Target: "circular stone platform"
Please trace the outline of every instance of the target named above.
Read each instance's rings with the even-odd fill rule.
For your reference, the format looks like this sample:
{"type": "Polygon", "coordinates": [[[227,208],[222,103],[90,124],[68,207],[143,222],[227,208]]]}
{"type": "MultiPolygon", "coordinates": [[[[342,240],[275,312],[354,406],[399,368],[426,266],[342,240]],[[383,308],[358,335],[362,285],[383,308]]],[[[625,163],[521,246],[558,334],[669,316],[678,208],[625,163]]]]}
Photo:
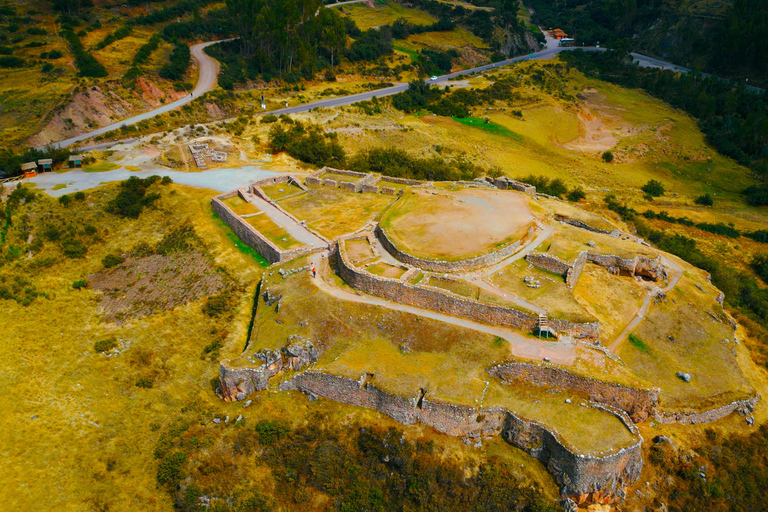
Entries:
{"type": "Polygon", "coordinates": [[[430,260],[458,261],[476,257],[502,248],[522,238],[533,224],[526,198],[521,194],[511,192],[480,189],[471,189],[456,191],[415,189],[408,192],[386,213],[381,222],[381,226],[399,250],[417,257],[430,260]]]}

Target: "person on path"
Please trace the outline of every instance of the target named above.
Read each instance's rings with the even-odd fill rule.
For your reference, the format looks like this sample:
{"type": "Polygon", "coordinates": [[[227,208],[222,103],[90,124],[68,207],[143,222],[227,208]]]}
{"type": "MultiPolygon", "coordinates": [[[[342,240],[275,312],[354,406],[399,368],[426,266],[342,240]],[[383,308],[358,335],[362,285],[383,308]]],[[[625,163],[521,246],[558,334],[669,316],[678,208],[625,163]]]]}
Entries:
{"type": "Polygon", "coordinates": [[[310,262],[310,271],[313,278],[316,277],[316,268],[314,262],[310,262]]]}

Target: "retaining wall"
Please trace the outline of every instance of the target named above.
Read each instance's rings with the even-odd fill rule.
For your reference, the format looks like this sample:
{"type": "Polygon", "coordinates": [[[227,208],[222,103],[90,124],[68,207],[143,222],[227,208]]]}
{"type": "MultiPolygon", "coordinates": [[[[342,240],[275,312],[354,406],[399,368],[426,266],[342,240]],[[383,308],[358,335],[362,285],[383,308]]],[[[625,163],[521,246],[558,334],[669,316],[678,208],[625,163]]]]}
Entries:
{"type": "Polygon", "coordinates": [[[526,260],[536,266],[550,272],[566,277],[568,273],[571,269],[571,265],[555,256],[541,253],[536,253],[532,252],[525,257],[526,260]]]}
{"type": "Polygon", "coordinates": [[[525,193],[533,197],[536,195],[536,187],[534,186],[505,177],[502,177],[494,179],[493,184],[498,188],[504,190],[509,189],[514,190],[525,193]]]}
{"type": "Polygon", "coordinates": [[[654,258],[638,256],[628,259],[613,255],[605,255],[582,251],[572,265],[553,255],[541,253],[530,253],[524,258],[529,262],[542,269],[564,276],[569,287],[574,288],[586,262],[592,263],[606,268],[620,274],[631,276],[639,275],[647,277],[655,281],[667,280],[667,273],[662,263],[661,256],[654,258]]]}
{"type": "Polygon", "coordinates": [[[280,390],[295,390],[345,403],[377,410],[404,424],[422,423],[450,435],[472,438],[477,438],[501,435],[509,443],[520,448],[546,465],[560,486],[563,494],[572,495],[601,490],[615,492],[638,479],[642,468],[641,437],[626,415],[600,407],[620,418],[637,439],[635,443],[612,454],[601,457],[577,454],[568,449],[557,433],[549,430],[536,422],[519,417],[504,409],[479,409],[436,402],[417,396],[410,399],[387,393],[370,384],[363,386],[358,381],[317,372],[306,372],[280,385],[280,390]]]}
{"type": "Polygon", "coordinates": [[[639,389],[580,376],[559,368],[533,363],[508,363],[487,369],[489,374],[506,381],[519,380],[542,386],[550,386],[572,390],[587,396],[592,401],[611,406],[624,411],[636,422],[644,421],[650,415],[656,412],[659,402],[660,389],[639,389]]]}
{"type": "Polygon", "coordinates": [[[554,220],[563,223],[582,229],[597,233],[603,234],[607,234],[615,237],[619,237],[621,235],[621,231],[617,229],[612,231],[603,230],[601,229],[595,228],[583,222],[556,214],[554,217],[554,220]]]}
{"type": "MultiPolygon", "coordinates": [[[[377,224],[375,228],[374,232],[384,248],[396,259],[406,264],[426,270],[434,272],[461,272],[486,267],[494,264],[514,254],[521,247],[523,240],[519,240],[500,249],[484,255],[469,259],[456,261],[428,260],[416,257],[408,254],[398,249],[386,233],[386,231],[377,224]]],[[[534,232],[532,227],[526,236],[530,236],[534,232]]]]}
{"type": "Polygon", "coordinates": [[[706,423],[715,421],[725,417],[736,411],[746,409],[752,412],[761,398],[759,394],[751,398],[732,402],[722,406],[702,412],[658,412],[654,415],[654,419],[658,422],[668,424],[668,423],[691,424],[706,423]]]}
{"type": "MultiPolygon", "coordinates": [[[[397,302],[493,325],[509,326],[524,331],[532,331],[538,327],[538,316],[532,316],[520,310],[502,306],[487,304],[454,294],[444,289],[420,284],[413,284],[374,275],[364,270],[356,268],[348,259],[344,246],[345,240],[364,239],[367,235],[356,235],[349,237],[340,237],[334,246],[333,257],[336,261],[340,276],[347,284],[363,292],[397,302]]],[[[558,319],[549,319],[550,326],[556,333],[596,341],[599,337],[599,323],[574,323],[558,319]]]]}

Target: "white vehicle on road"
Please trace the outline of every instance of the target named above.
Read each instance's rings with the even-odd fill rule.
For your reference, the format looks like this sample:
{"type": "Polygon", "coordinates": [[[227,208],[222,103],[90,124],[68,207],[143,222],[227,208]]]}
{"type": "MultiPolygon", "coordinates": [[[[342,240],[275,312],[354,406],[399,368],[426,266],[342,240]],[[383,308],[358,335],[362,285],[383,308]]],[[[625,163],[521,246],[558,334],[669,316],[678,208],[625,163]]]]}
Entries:
{"type": "Polygon", "coordinates": [[[433,76],[429,79],[432,81],[436,81],[438,78],[438,76],[433,76]]]}

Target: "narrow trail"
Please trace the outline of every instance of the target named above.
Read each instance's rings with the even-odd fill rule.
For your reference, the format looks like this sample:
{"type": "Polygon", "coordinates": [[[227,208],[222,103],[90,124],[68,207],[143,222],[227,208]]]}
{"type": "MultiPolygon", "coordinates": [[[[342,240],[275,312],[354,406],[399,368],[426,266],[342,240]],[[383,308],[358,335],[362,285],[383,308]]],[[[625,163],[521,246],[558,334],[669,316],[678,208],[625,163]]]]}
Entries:
{"type": "Polygon", "coordinates": [[[326,254],[313,254],[309,259],[318,268],[318,275],[312,281],[321,291],[338,299],[382,307],[393,310],[407,313],[492,335],[501,337],[509,342],[512,355],[523,358],[543,361],[545,357],[557,364],[572,366],[576,359],[576,343],[572,341],[560,341],[548,342],[524,337],[511,329],[479,323],[466,319],[448,315],[429,310],[385,300],[377,297],[355,293],[336,287],[326,279],[331,271],[326,254]]]}
{"type": "MultiPolygon", "coordinates": [[[[615,354],[620,345],[639,324],[645,317],[650,306],[652,298],[652,291],[645,298],[640,308],[633,319],[617,337],[607,348],[615,354]]],[[[662,255],[662,260],[670,271],[668,285],[661,289],[662,292],[666,293],[675,287],[683,275],[683,269],[676,263],[662,255]]]]}

